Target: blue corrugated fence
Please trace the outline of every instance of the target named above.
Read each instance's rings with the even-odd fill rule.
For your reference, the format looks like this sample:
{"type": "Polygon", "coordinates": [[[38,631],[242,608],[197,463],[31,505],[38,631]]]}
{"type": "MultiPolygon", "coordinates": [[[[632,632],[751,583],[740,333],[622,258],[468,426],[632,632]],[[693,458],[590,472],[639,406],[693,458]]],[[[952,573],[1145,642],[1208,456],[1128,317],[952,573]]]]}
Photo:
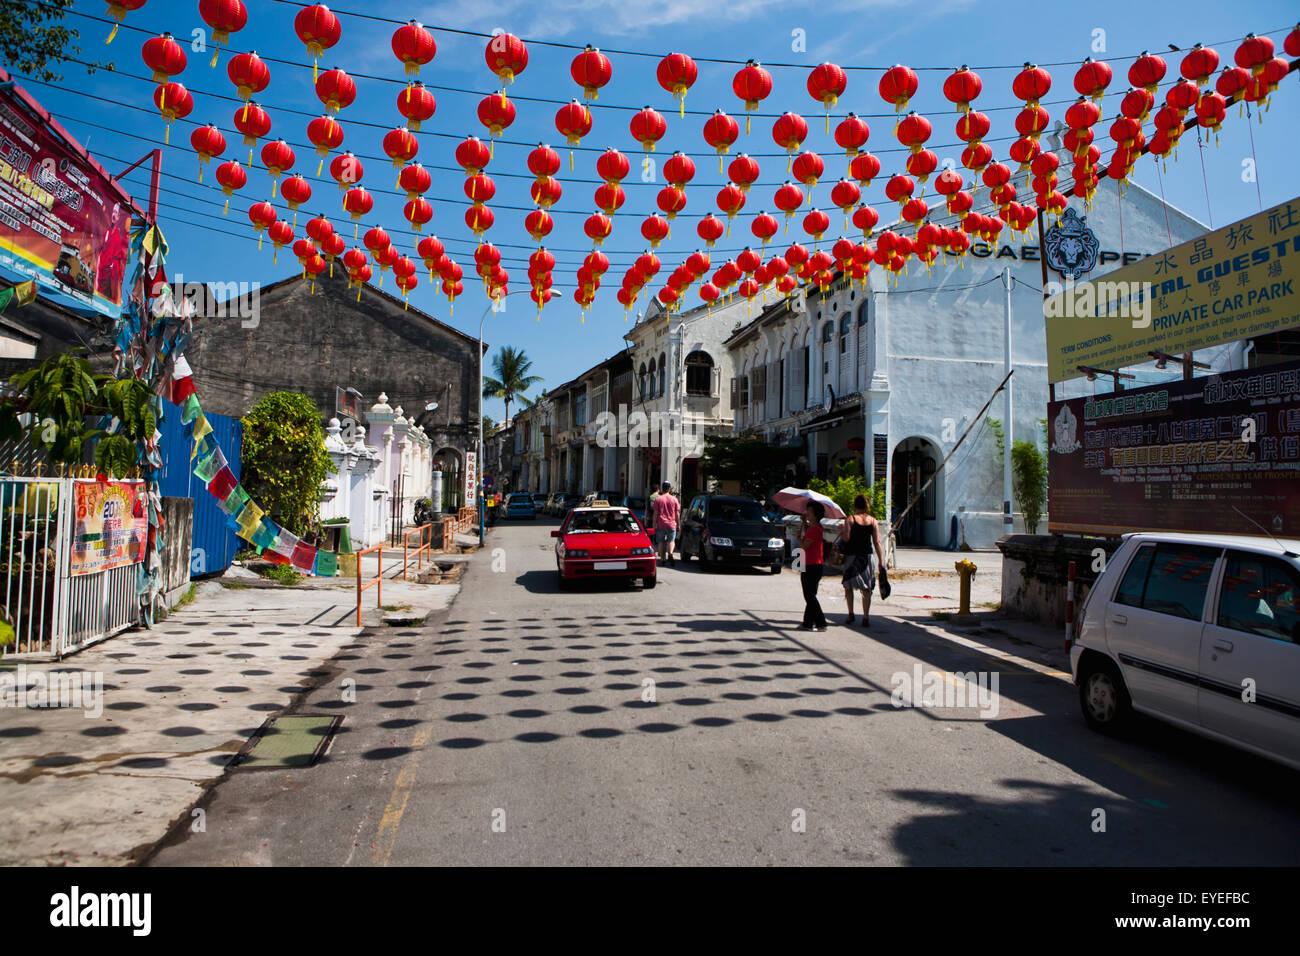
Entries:
{"type": "MultiPolygon", "coordinates": [[[[225,513],[201,481],[193,475],[191,468],[191,445],[185,434],[179,407],[164,400],[164,418],[160,424],[162,468],[160,478],[161,495],[169,497],[188,497],[195,500],[191,560],[192,576],[220,573],[227,569],[241,545],[240,539],[230,527],[225,513]]],[[[206,417],[236,479],[241,475],[242,423],[237,418],[206,412],[206,417]]]]}

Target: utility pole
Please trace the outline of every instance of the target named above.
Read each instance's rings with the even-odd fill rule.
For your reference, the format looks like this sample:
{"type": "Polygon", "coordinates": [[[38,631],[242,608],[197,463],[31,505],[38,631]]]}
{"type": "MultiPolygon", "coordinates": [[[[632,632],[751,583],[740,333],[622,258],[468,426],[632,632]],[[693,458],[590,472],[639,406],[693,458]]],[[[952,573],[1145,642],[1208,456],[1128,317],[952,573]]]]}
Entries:
{"type": "Polygon", "coordinates": [[[1003,529],[1005,534],[1011,534],[1013,530],[1011,451],[1013,446],[1013,386],[1010,379],[1012,368],[1012,278],[1010,268],[1004,267],[1002,276],[1005,288],[1004,340],[1004,372],[1007,376],[1005,388],[1004,406],[1003,489],[1004,493],[1003,510],[1003,529]]]}

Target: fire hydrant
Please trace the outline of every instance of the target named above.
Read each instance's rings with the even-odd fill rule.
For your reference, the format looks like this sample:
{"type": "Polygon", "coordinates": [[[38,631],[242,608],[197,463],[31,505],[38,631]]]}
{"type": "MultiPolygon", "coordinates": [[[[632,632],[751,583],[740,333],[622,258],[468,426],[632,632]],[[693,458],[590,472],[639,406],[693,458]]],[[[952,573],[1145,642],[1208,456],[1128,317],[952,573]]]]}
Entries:
{"type": "Polygon", "coordinates": [[[967,618],[971,617],[970,602],[971,584],[973,576],[977,570],[977,566],[967,558],[955,563],[955,568],[960,574],[960,605],[958,614],[959,618],[967,618]]]}

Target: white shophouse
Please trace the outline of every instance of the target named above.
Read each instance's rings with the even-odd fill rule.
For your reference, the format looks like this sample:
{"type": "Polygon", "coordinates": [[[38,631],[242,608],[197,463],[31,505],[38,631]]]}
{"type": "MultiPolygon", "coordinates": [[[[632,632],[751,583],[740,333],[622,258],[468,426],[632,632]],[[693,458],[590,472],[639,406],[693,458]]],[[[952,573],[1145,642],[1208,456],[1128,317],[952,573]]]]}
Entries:
{"type": "MultiPolygon", "coordinates": [[[[735,371],[735,432],[759,436],[773,444],[802,448],[801,465],[810,474],[825,475],[845,460],[860,460],[867,475],[884,479],[892,516],[898,516],[936,471],[939,475],[897,530],[899,543],[943,547],[950,542],[955,518],[972,548],[989,548],[1003,533],[1003,469],[992,430],[983,419],[970,432],[946,469],[937,470],[1007,373],[1007,293],[1002,271],[1010,273],[1010,351],[1013,439],[1044,441],[1038,421],[1045,418],[1049,396],[1042,297],[1045,266],[1035,230],[1023,240],[1004,229],[996,248],[976,242],[963,264],[936,265],[930,274],[916,263],[898,281],[873,266],[866,289],[840,281],[823,297],[816,288],[788,303],[770,292],[765,310],[725,340],[735,371]]],[[[1204,226],[1137,185],[1125,185],[1122,198],[1113,181],[1105,180],[1088,211],[1081,200],[1071,198],[1072,227],[1090,230],[1098,262],[1083,278],[1096,278],[1118,267],[1206,232],[1204,226]]],[[[1166,372],[1139,368],[1134,386],[1178,375],[1172,367],[1166,372]]],[[[1110,378],[1069,382],[1070,389],[1111,390],[1110,378]]],[[[987,414],[1006,425],[1006,396],[998,395],[987,414]]],[[[1198,356],[1198,360],[1227,362],[1226,351],[1198,356]]],[[[668,356],[671,337],[654,336],[668,356]]],[[[1019,508],[1015,508],[1014,531],[1024,530],[1019,508]]],[[[1048,280],[1061,281],[1056,270],[1048,268],[1048,280]]],[[[1079,251],[1072,242],[1065,255],[1079,251]]]]}

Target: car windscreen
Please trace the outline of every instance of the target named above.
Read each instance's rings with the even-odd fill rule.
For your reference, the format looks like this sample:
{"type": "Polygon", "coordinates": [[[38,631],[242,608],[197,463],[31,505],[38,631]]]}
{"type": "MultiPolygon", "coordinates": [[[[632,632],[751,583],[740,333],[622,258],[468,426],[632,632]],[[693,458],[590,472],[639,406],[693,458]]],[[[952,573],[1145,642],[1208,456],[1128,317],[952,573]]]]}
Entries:
{"type": "Polygon", "coordinates": [[[640,529],[629,513],[620,511],[574,512],[565,533],[635,533],[640,529]]]}
{"type": "Polygon", "coordinates": [[[758,502],[714,500],[710,505],[710,518],[717,521],[730,523],[743,522],[767,522],[768,518],[758,502]]]}

